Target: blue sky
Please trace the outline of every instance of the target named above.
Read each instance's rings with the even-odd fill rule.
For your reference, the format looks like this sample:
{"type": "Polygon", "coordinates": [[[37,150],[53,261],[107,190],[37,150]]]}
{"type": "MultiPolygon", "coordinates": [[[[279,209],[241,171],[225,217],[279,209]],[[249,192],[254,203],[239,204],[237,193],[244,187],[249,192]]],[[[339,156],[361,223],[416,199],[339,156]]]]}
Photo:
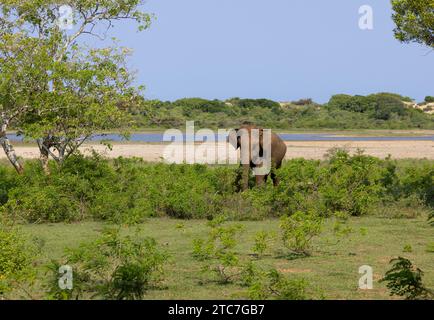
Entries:
{"type": "Polygon", "coordinates": [[[434,52],[429,53],[428,48],[415,44],[402,44],[393,38],[390,2],[385,0],[328,0],[147,0],[142,9],[156,14],[156,19],[149,30],[138,33],[134,26],[124,22],[115,24],[114,35],[125,45],[134,50],[130,65],[137,70],[138,83],[146,85],[145,96],[150,99],[172,100],[184,97],[196,97],[224,99],[232,97],[267,98],[280,101],[287,101],[309,97],[319,102],[325,102],[335,93],[366,94],[377,92],[396,92],[421,101],[427,95],[434,95],[434,52]],[[374,30],[360,30],[358,26],[360,5],[368,4],[373,8],[374,30]]]}

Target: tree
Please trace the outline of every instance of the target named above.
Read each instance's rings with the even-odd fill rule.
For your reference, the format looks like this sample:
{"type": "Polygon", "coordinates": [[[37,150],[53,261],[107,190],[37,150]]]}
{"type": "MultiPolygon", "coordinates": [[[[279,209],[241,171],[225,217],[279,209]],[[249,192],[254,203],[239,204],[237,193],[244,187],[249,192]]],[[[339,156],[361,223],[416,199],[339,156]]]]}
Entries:
{"type": "Polygon", "coordinates": [[[42,59],[37,59],[34,55],[36,48],[35,39],[26,38],[21,34],[15,34],[4,32],[7,29],[3,29],[0,33],[0,142],[8,159],[19,173],[22,173],[23,167],[15,153],[14,149],[7,136],[7,131],[12,124],[17,126],[22,116],[29,110],[35,99],[37,94],[41,89],[40,87],[44,84],[42,75],[38,71],[42,59]]]}
{"type": "Polygon", "coordinates": [[[137,95],[141,88],[132,88],[133,75],[127,69],[125,60],[129,51],[116,45],[98,49],[86,47],[80,40],[83,36],[92,36],[102,40],[106,38],[115,21],[131,20],[138,24],[139,31],[149,27],[152,16],[139,10],[140,0],[76,0],[66,1],[71,14],[65,19],[74,25],[73,29],[64,28],[64,21],[59,18],[59,11],[63,5],[51,0],[0,0],[0,25],[2,29],[0,33],[0,57],[2,64],[0,68],[0,107],[3,125],[0,135],[3,147],[19,173],[23,166],[14,164],[18,162],[6,134],[6,130],[12,121],[15,128],[27,137],[37,139],[43,166],[48,171],[48,156],[61,163],[95,132],[125,125],[128,119],[123,111],[124,106],[137,95]]]}
{"type": "Polygon", "coordinates": [[[430,47],[434,47],[434,4],[433,0],[392,0],[392,8],[394,12],[392,16],[393,20],[397,26],[394,30],[395,37],[400,41],[405,43],[414,42],[426,45],[430,47]]]}

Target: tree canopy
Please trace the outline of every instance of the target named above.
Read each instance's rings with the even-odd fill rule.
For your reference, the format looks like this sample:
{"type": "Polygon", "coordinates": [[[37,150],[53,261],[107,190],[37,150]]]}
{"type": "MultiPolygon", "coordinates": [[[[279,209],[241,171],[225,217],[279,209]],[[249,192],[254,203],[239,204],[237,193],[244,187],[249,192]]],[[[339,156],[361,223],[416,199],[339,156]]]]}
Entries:
{"type": "Polygon", "coordinates": [[[414,42],[426,45],[430,47],[434,47],[434,0],[392,0],[392,8],[394,12],[392,18],[396,25],[394,32],[395,36],[399,41],[407,43],[410,42],[414,42]]]}
{"type": "Polygon", "coordinates": [[[49,0],[0,0],[0,116],[1,126],[0,138],[5,152],[18,171],[22,170],[5,132],[12,122],[14,128],[27,137],[38,140],[42,160],[45,168],[50,155],[60,164],[95,132],[124,126],[128,120],[127,114],[122,110],[129,100],[135,99],[142,87],[133,87],[134,76],[127,68],[126,58],[130,52],[113,41],[111,45],[101,48],[92,48],[79,40],[85,36],[95,37],[102,40],[106,39],[116,20],[131,20],[137,24],[140,31],[149,27],[152,16],[140,10],[141,0],[72,0],[65,3],[49,0]],[[60,8],[66,5],[70,8],[70,28],[64,28],[60,8]]]}

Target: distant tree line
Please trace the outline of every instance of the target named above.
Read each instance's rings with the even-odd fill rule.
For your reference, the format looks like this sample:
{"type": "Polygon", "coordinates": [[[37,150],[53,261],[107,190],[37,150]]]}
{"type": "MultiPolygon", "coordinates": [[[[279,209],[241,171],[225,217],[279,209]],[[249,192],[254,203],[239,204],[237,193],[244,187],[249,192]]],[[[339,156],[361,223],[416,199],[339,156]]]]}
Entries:
{"type": "MultiPolygon", "coordinates": [[[[128,106],[128,111],[132,114],[135,126],[139,128],[162,127],[185,127],[185,121],[194,120],[197,126],[204,127],[232,127],[244,122],[248,122],[267,127],[283,129],[301,128],[314,129],[318,128],[343,129],[434,129],[434,116],[412,107],[413,99],[392,93],[378,93],[365,96],[357,95],[338,94],[331,97],[326,104],[318,104],[309,98],[296,101],[281,103],[267,99],[250,99],[232,98],[224,101],[220,100],[209,100],[201,98],[185,98],[174,101],[146,100],[141,98],[128,106]]],[[[431,102],[433,97],[427,95],[425,103],[431,102]]]]}

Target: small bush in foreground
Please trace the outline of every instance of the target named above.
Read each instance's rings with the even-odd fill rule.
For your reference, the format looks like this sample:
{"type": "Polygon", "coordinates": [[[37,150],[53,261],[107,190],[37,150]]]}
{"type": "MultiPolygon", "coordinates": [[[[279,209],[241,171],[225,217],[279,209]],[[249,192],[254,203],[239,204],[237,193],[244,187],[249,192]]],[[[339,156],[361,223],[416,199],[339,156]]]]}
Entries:
{"type": "Polygon", "coordinates": [[[78,249],[68,249],[63,263],[54,260],[47,268],[51,277],[47,285],[49,290],[48,299],[70,299],[89,298],[125,300],[132,300],[143,299],[147,291],[161,280],[163,269],[163,265],[168,256],[159,250],[154,239],[150,238],[128,237],[120,237],[119,230],[108,229],[103,232],[101,237],[95,241],[81,244],[78,249]],[[69,265],[73,272],[73,286],[72,290],[59,288],[58,282],[60,265],[69,265]]]}
{"type": "Polygon", "coordinates": [[[264,271],[257,269],[252,263],[246,265],[243,271],[242,283],[244,286],[248,286],[247,295],[249,299],[256,300],[276,299],[279,300],[303,300],[307,299],[307,295],[306,291],[308,284],[306,280],[302,279],[291,279],[286,277],[274,268],[268,271],[264,271]]]}
{"type": "Polygon", "coordinates": [[[28,244],[24,237],[16,230],[4,226],[0,226],[0,298],[15,287],[20,285],[23,283],[31,282],[34,278],[34,270],[32,266],[36,252],[34,248],[28,244]]]}
{"type": "Polygon", "coordinates": [[[310,213],[306,214],[300,211],[299,211],[290,216],[284,216],[281,218],[280,225],[282,240],[285,247],[295,254],[308,255],[312,240],[316,236],[321,232],[322,224],[322,218],[310,213]]]}
{"type": "Polygon", "coordinates": [[[226,283],[233,281],[235,277],[239,274],[238,270],[239,264],[239,258],[236,253],[235,248],[237,244],[236,236],[242,229],[242,225],[237,224],[225,225],[226,218],[224,216],[220,216],[207,223],[210,228],[206,239],[194,239],[193,244],[193,257],[200,261],[204,262],[203,271],[210,272],[216,275],[219,282],[226,283]]]}
{"type": "Polygon", "coordinates": [[[390,295],[395,295],[403,297],[408,300],[430,299],[434,299],[434,292],[425,287],[422,281],[423,271],[418,268],[414,267],[410,260],[400,257],[391,260],[390,263],[393,263],[393,267],[388,271],[386,273],[384,278],[379,281],[383,282],[387,282],[387,288],[391,291],[390,295]]]}
{"type": "Polygon", "coordinates": [[[259,257],[263,256],[264,254],[267,250],[269,246],[269,242],[273,240],[273,235],[265,231],[261,231],[257,233],[256,234],[254,238],[254,245],[252,249],[253,252],[259,257]]]}

